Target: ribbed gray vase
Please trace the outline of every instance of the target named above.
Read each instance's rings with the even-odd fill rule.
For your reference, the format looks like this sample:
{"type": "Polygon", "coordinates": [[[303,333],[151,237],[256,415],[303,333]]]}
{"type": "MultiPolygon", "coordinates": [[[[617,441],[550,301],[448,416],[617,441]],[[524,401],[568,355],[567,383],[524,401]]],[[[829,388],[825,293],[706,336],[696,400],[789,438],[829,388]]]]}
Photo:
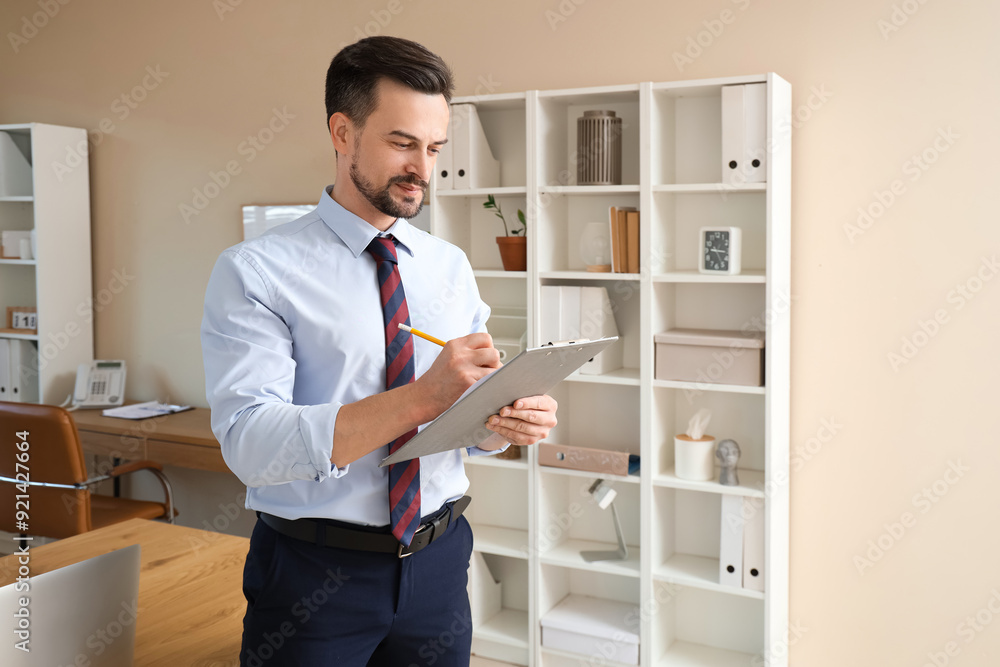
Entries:
{"type": "Polygon", "coordinates": [[[584,112],[577,122],[578,135],[577,154],[577,185],[621,185],[621,142],[622,120],[612,111],[593,110],[584,112]]]}

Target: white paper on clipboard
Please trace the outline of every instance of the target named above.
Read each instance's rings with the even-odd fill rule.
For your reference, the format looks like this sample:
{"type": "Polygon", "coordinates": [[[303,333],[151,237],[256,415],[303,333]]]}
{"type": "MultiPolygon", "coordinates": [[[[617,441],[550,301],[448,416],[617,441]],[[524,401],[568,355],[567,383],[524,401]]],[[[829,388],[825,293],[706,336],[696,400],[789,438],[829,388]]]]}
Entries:
{"type": "Polygon", "coordinates": [[[495,433],[485,427],[486,420],[517,399],[546,393],[617,339],[617,336],[592,341],[553,345],[525,350],[501,368],[480,380],[447,410],[410,440],[380,463],[380,467],[428,455],[460,448],[479,446],[495,433]]]}

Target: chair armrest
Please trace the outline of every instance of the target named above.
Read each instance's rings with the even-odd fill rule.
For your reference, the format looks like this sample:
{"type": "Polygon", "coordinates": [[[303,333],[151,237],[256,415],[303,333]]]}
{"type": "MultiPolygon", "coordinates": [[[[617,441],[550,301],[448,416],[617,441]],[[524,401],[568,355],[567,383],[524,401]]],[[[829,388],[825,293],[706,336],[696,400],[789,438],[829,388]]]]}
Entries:
{"type": "Polygon", "coordinates": [[[133,461],[116,466],[106,474],[107,476],[113,478],[141,470],[148,469],[162,471],[163,467],[161,463],[148,460],[141,460],[137,461],[133,461]]]}

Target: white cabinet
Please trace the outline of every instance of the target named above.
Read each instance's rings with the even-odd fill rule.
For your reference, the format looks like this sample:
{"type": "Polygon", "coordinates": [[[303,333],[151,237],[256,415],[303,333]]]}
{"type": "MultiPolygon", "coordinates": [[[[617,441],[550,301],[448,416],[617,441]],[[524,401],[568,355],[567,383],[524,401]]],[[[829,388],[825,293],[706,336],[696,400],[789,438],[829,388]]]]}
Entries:
{"type": "MultiPolygon", "coordinates": [[[[38,123],[0,126],[0,133],[9,138],[30,166],[30,190],[16,195],[0,192],[0,231],[35,231],[34,257],[30,259],[0,258],[0,314],[4,319],[0,327],[0,340],[29,341],[31,362],[11,371],[23,375],[35,374],[39,389],[39,396],[26,396],[21,400],[60,404],[72,391],[77,365],[93,359],[93,310],[91,272],[90,202],[87,139],[86,130],[38,123]],[[7,307],[37,309],[37,334],[7,328],[7,307]]],[[[9,163],[0,168],[17,168],[9,163]]]]}
{"type": "MultiPolygon", "coordinates": [[[[619,477],[538,466],[536,450],[529,448],[520,462],[478,457],[467,462],[473,500],[469,513],[479,549],[502,586],[501,612],[474,630],[473,652],[488,658],[544,667],[610,663],[602,656],[582,656],[541,646],[540,619],[570,593],[632,604],[636,612],[624,621],[640,635],[640,665],[720,667],[785,664],[788,605],[788,498],[790,235],[790,85],[777,75],[632,85],[455,99],[475,105],[502,174],[498,189],[431,191],[431,231],[465,249],[475,269],[481,293],[495,311],[488,327],[501,344],[510,344],[525,330],[529,345],[540,344],[540,288],[545,285],[606,286],[623,346],[623,367],[602,376],[574,374],[551,392],[559,402],[559,422],[548,441],[570,445],[623,451],[642,456],[639,476],[619,477]],[[671,328],[762,330],[765,336],[765,385],[757,387],[656,380],[654,335],[671,328]],[[763,592],[718,583],[722,495],[744,495],[764,517],[766,588],[763,592]],[[723,87],[746,84],[765,84],[763,181],[723,176],[723,87]],[[712,435],[737,440],[742,450],[738,487],[679,479],[674,473],[673,438],[700,407],[713,410],[712,435]],[[609,206],[632,206],[641,210],[639,273],[587,273],[577,245],[586,224],[608,220],[609,206]],[[576,185],[576,119],[587,110],[613,110],[622,120],[622,185],[576,185]],[[742,272],[732,276],[699,274],[699,227],[725,225],[742,229],[742,272]],[[502,272],[495,237],[504,233],[500,221],[481,207],[489,193],[497,196],[509,221],[521,207],[528,216],[528,271],[502,272]],[[580,551],[616,548],[612,517],[591,499],[587,488],[601,476],[617,491],[616,505],[630,556],[623,561],[585,562],[580,551]]],[[[740,124],[744,144],[757,130],[740,124]]]]}

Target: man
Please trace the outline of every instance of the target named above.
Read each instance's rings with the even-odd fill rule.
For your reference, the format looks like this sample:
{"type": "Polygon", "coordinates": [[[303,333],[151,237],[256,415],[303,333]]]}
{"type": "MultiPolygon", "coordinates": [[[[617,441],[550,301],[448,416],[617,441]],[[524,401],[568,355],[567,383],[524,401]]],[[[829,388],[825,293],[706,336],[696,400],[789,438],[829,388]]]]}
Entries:
{"type": "MultiPolygon", "coordinates": [[[[418,44],[397,38],[371,37],[342,49],[327,71],[327,120],[337,158],[337,182],[324,190],[316,211],[221,253],[207,288],[202,338],[212,425],[230,469],[248,486],[247,507],[259,512],[243,576],[247,604],[240,664],[348,666],[468,665],[472,624],[465,587],[473,537],[463,512],[468,483],[459,451],[455,450],[380,469],[379,461],[450,406],[472,383],[501,366],[485,326],[490,309],[481,301],[468,260],[459,249],[410,226],[406,220],[420,210],[439,150],[446,140],[453,77],[441,59],[418,44]],[[397,329],[400,321],[449,341],[443,348],[397,329]]],[[[481,456],[506,444],[531,445],[544,438],[555,424],[556,402],[546,395],[522,398],[489,420],[494,437],[468,454],[481,456]]]]}

